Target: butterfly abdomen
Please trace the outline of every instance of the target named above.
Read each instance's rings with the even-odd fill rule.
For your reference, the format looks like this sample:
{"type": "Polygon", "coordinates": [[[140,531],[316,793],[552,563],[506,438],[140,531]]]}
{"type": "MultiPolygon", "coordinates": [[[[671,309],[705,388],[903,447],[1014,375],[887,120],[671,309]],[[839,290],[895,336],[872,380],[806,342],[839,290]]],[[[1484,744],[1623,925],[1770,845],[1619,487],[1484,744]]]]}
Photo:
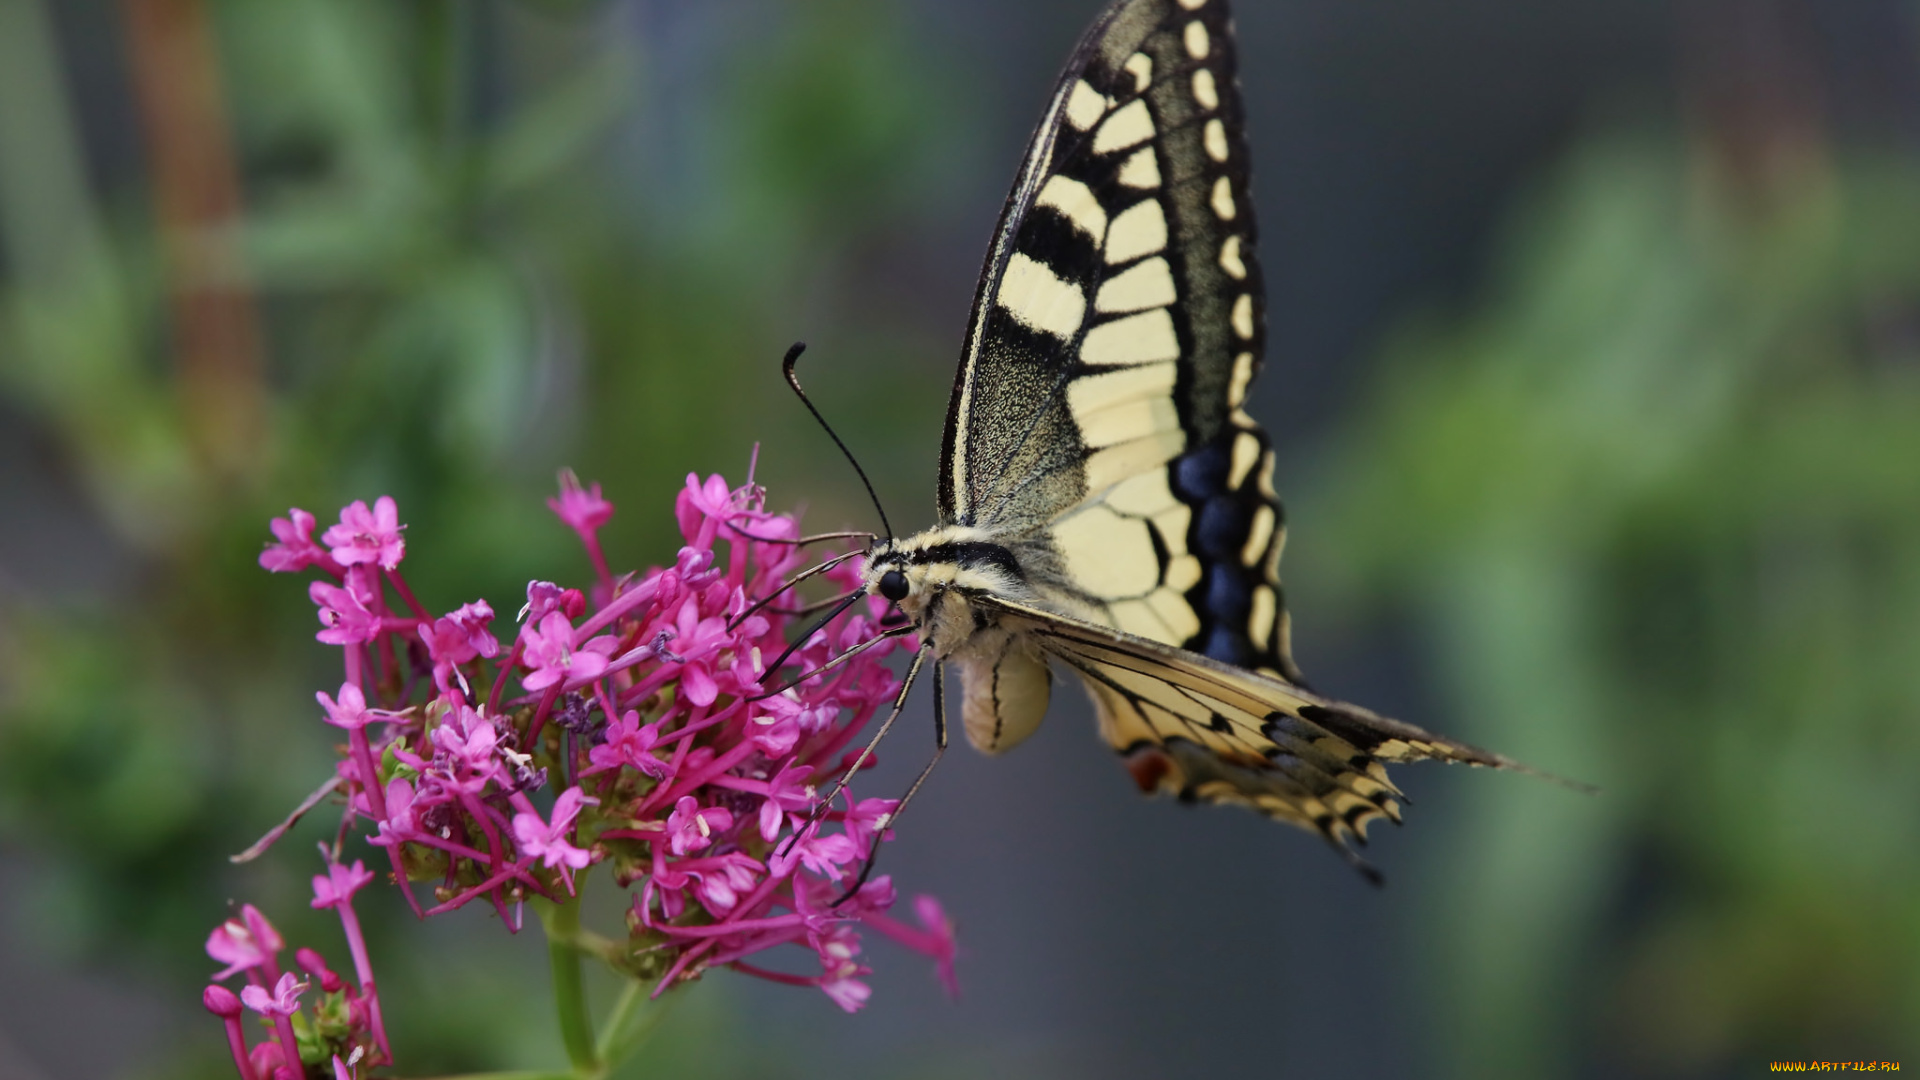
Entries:
{"type": "Polygon", "coordinates": [[[963,726],[970,744],[983,753],[999,754],[1031,736],[1043,720],[1050,700],[1051,676],[1045,660],[1023,636],[992,626],[976,632],[952,658],[959,670],[963,692],[963,726]]]}

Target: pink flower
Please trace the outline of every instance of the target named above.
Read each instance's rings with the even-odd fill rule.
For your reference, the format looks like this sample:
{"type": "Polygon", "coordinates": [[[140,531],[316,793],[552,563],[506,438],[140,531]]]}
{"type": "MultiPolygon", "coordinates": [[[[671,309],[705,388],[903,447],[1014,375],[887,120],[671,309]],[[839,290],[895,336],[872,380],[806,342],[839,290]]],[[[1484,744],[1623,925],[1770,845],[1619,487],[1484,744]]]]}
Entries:
{"type": "Polygon", "coordinates": [[[784,854],[776,854],[772,860],[774,871],[783,875],[791,873],[796,860],[810,871],[837,882],[844,876],[841,866],[860,857],[860,853],[853,840],[843,834],[821,835],[816,826],[800,839],[790,845],[784,854]]]}
{"type": "Polygon", "coordinates": [[[203,990],[203,1004],[210,1013],[225,1018],[238,1016],[243,1006],[238,997],[224,987],[212,983],[203,990]]]}
{"type": "Polygon", "coordinates": [[[876,831],[884,828],[898,804],[898,799],[871,798],[862,800],[847,812],[843,823],[845,835],[854,843],[862,857],[869,853],[876,838],[876,831]]]}
{"type": "Polygon", "coordinates": [[[686,909],[687,903],[684,891],[694,879],[692,874],[656,858],[654,871],[648,878],[640,896],[636,897],[632,911],[642,925],[653,925],[651,913],[656,900],[663,915],[669,920],[678,918],[686,909]]]}
{"type": "Polygon", "coordinates": [[[781,758],[792,751],[801,736],[801,730],[794,718],[780,716],[770,712],[758,715],[752,721],[752,740],[761,753],[770,758],[781,758]]]}
{"type": "Polygon", "coordinates": [[[449,775],[470,777],[479,782],[471,786],[475,791],[499,771],[496,753],[499,743],[499,733],[490,719],[473,709],[461,706],[449,714],[443,723],[433,729],[432,738],[436,753],[436,763],[446,769],[449,775]]]}
{"type": "Polygon", "coordinates": [[[689,544],[694,544],[701,535],[711,527],[710,522],[731,518],[735,512],[731,490],[719,474],[712,475],[702,484],[696,473],[688,473],[686,485],[676,500],[675,513],[683,534],[689,544]]]}
{"type": "Polygon", "coordinates": [[[250,1054],[250,1065],[254,1076],[267,1080],[299,1080],[298,1069],[287,1062],[287,1056],[277,1041],[264,1041],[255,1045],[250,1054]]]}
{"type": "Polygon", "coordinates": [[[837,882],[842,878],[841,866],[860,858],[860,852],[853,840],[844,834],[820,835],[816,834],[800,841],[795,848],[803,864],[811,871],[837,882]]]}
{"type": "Polygon", "coordinates": [[[834,895],[832,911],[839,917],[864,921],[876,914],[891,908],[897,899],[890,875],[879,875],[861,886],[853,895],[842,902],[837,888],[833,890],[834,895]]]}
{"type": "Polygon", "coordinates": [[[312,877],[314,896],[310,906],[316,909],[333,908],[345,903],[350,903],[353,895],[360,889],[373,880],[374,874],[366,869],[361,861],[356,860],[350,868],[336,863],[329,863],[327,875],[312,877]]]}
{"type": "Polygon", "coordinates": [[[290,1016],[299,1010],[299,997],[308,987],[308,983],[296,979],[292,973],[285,973],[280,978],[271,993],[258,985],[249,985],[241,990],[241,1000],[246,1007],[260,1014],[270,1016],[290,1016]]]}
{"type": "Polygon", "coordinates": [[[705,908],[716,917],[722,917],[732,911],[741,897],[756,885],[765,869],[761,863],[742,853],[734,852],[708,861],[709,865],[704,869],[692,872],[695,881],[695,894],[705,908]]]}
{"type": "Polygon", "coordinates": [[[547,500],[547,505],[565,523],[578,532],[587,533],[602,527],[611,517],[614,509],[611,503],[602,497],[600,484],[594,481],[589,490],[582,490],[578,478],[569,468],[560,472],[561,495],[547,500]]]}
{"type": "MultiPolygon", "coordinates": [[[[794,518],[768,513],[757,485],[730,488],[721,476],[690,477],[674,506],[686,542],[668,565],[640,573],[614,573],[595,536],[613,509],[597,489],[567,474],[550,506],[580,537],[594,566],[593,596],[549,582],[529,582],[514,641],[503,644],[489,629],[495,610],[479,600],[434,619],[396,568],[407,549],[392,498],[352,504],[317,543],[311,516],[297,510],[272,525],[276,541],[261,557],[268,569],[317,567],[332,577],[309,587],[323,626],[319,639],[344,648],[348,677],[335,696],[316,694],[328,722],[350,732],[336,775],[348,802],[348,826],[368,822],[415,914],[430,916],[482,901],[511,923],[520,898],[573,893],[576,875],[605,854],[631,897],[632,944],[660,958],[658,993],[716,967],[818,988],[843,1009],[858,1009],[870,998],[858,927],[863,922],[933,957],[942,980],[952,984],[952,922],[924,901],[911,927],[885,918],[896,896],[884,874],[840,902],[847,878],[885,837],[892,799],[846,800],[846,809],[808,823],[820,800],[809,781],[837,770],[854,738],[899,688],[873,641],[886,606],[875,600],[814,633],[781,673],[767,670],[799,627],[791,612],[817,592],[746,611],[774,597],[807,553],[794,518]],[[752,958],[783,944],[812,948],[823,966],[813,978],[757,966],[752,958]],[[763,690],[852,650],[835,671],[763,700],[763,690]],[[426,909],[408,880],[431,877],[434,906],[426,909]],[[535,803],[549,784],[565,788],[544,813],[535,803]],[[604,803],[610,812],[581,821],[586,805],[604,803]],[[481,666],[508,645],[512,662],[481,666]]],[[[303,950],[291,970],[342,1008],[355,1036],[329,1046],[349,1076],[392,1066],[352,898],[375,877],[363,863],[331,864],[313,882],[312,906],[333,908],[346,928],[355,967],[345,978],[303,950]]],[[[209,954],[255,985],[252,997],[277,1018],[271,1038],[235,1050],[262,1080],[298,1070],[292,1019],[302,985],[280,979],[278,935],[250,909],[209,938],[209,954]]],[[[819,591],[858,584],[859,564],[851,559],[826,575],[819,591]]]]}
{"type": "Polygon", "coordinates": [[[550,823],[542,821],[538,815],[523,811],[515,815],[512,826],[522,854],[540,859],[547,869],[563,864],[572,869],[583,869],[591,859],[590,853],[569,843],[566,838],[582,805],[595,805],[599,800],[585,796],[579,787],[575,786],[562,793],[555,802],[550,823]]]}
{"type": "Polygon", "coordinates": [[[563,589],[554,583],[541,581],[531,581],[527,588],[527,601],[518,614],[519,621],[537,625],[549,612],[563,611],[569,620],[579,617],[585,610],[585,598],[583,593],[576,589],[563,589]]]}
{"type": "Polygon", "coordinates": [[[823,703],[804,703],[798,695],[798,688],[793,688],[766,699],[761,703],[767,713],[781,720],[791,720],[803,734],[810,735],[817,734],[830,726],[840,711],[840,702],[831,700],[823,703]]]}
{"type": "Polygon", "coordinates": [[[364,728],[367,724],[377,721],[390,721],[400,718],[398,714],[385,710],[367,708],[365,698],[360,688],[354,683],[343,683],[340,688],[338,700],[330,697],[324,692],[316,692],[316,699],[326,712],[325,721],[334,726],[349,730],[364,728]]]}
{"type": "Polygon", "coordinates": [[[640,725],[638,712],[630,710],[607,728],[605,743],[590,749],[589,759],[595,770],[603,770],[628,766],[656,779],[665,778],[670,766],[653,752],[660,741],[663,723],[658,721],[644,725],[640,725]]]}
{"type": "Polygon", "coordinates": [[[923,894],[914,897],[914,912],[923,929],[917,930],[883,916],[869,915],[863,920],[900,944],[935,959],[936,974],[951,997],[958,998],[959,990],[954,964],[957,949],[953,923],[935,897],[923,894]]]}
{"type": "Polygon", "coordinates": [[[871,969],[855,964],[838,966],[832,976],[824,978],[819,987],[847,1013],[858,1012],[866,1003],[872,992],[869,985],[859,980],[856,976],[869,973],[871,969]]]}
{"type": "Polygon", "coordinates": [[[858,940],[843,923],[824,935],[816,945],[823,972],[818,985],[842,1009],[850,1013],[859,1011],[871,996],[871,988],[858,978],[872,971],[854,959],[860,950],[858,940]]]}
{"type": "Polygon", "coordinates": [[[718,613],[703,619],[699,595],[689,595],[679,608],[675,621],[673,651],[685,660],[680,676],[689,701],[696,705],[710,705],[717,697],[721,688],[713,675],[714,660],[720,652],[733,646],[736,641],[735,633],[727,629],[727,619],[718,613]]]}
{"type": "Polygon", "coordinates": [[[528,691],[537,691],[565,681],[594,679],[606,670],[609,656],[617,646],[617,640],[610,635],[601,635],[576,648],[573,641],[574,630],[566,615],[560,611],[550,611],[535,628],[532,624],[522,629],[523,644],[522,661],[534,670],[520,681],[528,691]]]}
{"type": "Polygon", "coordinates": [[[338,645],[354,645],[375,640],[382,628],[381,617],[368,607],[359,590],[353,588],[356,571],[349,570],[349,588],[339,587],[324,581],[312,581],[309,590],[310,598],[318,607],[319,620],[325,628],[315,636],[324,643],[338,645]]]}
{"type": "MultiPolygon", "coordinates": [[[[338,992],[344,984],[340,977],[327,967],[323,957],[313,949],[304,947],[295,951],[295,959],[298,966],[319,982],[322,992],[329,993],[338,992]]],[[[315,877],[316,883],[324,879],[315,877]]],[[[356,869],[360,866],[356,862],[356,869]]]]}
{"type": "Polygon", "coordinates": [[[240,972],[266,966],[284,947],[284,940],[253,904],[242,906],[240,919],[227,919],[210,935],[205,947],[209,957],[229,965],[213,976],[217,982],[240,972]]]}
{"type": "Polygon", "coordinates": [[[811,810],[816,798],[814,788],[806,782],[812,770],[804,766],[788,765],[768,782],[768,789],[759,814],[759,826],[763,839],[772,842],[779,833],[788,812],[811,810]]]}
{"type": "Polygon", "coordinates": [[[414,808],[417,792],[405,778],[394,778],[388,784],[385,794],[386,818],[378,823],[377,834],[369,839],[370,844],[385,846],[419,839],[422,834],[414,808]]]}
{"type": "Polygon", "coordinates": [[[676,808],[669,816],[667,827],[670,848],[675,855],[683,855],[706,848],[712,843],[714,834],[726,831],[733,825],[733,816],[729,811],[716,807],[700,809],[696,800],[690,796],[682,796],[676,803],[676,808]]]}
{"type": "Polygon", "coordinates": [[[404,554],[403,526],[398,523],[396,502],[384,494],[376,500],[374,509],[370,511],[364,501],[356,501],[342,510],[339,524],[329,528],[321,538],[340,565],[375,564],[386,570],[396,569],[404,554]]]}
{"type": "Polygon", "coordinates": [[[311,534],[316,522],[312,514],[298,508],[289,510],[290,518],[273,518],[270,523],[270,529],[278,541],[266,547],[259,557],[259,565],[272,572],[296,572],[315,565],[337,569],[327,551],[313,540],[311,534]]]}
{"type": "Polygon", "coordinates": [[[498,641],[487,628],[494,616],[493,609],[483,600],[464,605],[452,613],[419,628],[419,634],[434,662],[434,676],[436,687],[444,693],[451,689],[450,683],[455,668],[480,657],[492,658],[498,654],[500,647],[498,641]]]}

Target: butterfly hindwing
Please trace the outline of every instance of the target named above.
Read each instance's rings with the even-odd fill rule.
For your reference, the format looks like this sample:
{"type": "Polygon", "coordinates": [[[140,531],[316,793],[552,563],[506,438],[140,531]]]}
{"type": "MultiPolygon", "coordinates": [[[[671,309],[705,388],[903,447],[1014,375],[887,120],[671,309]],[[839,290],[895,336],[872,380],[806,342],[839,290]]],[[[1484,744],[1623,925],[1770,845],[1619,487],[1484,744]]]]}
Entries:
{"type": "Polygon", "coordinates": [[[1043,652],[1079,674],[1094,696],[1102,737],[1124,757],[1142,789],[1211,802],[1243,804],[1274,818],[1317,831],[1360,866],[1352,845],[1364,842],[1367,824],[1384,816],[1398,822],[1404,797],[1388,777],[1383,762],[1435,760],[1505,768],[1520,767],[1506,758],[1313,693],[1286,681],[1040,609],[993,599],[1001,627],[1020,631],[1043,652]]]}
{"type": "Polygon", "coordinates": [[[1128,632],[1297,680],[1276,568],[1285,530],[1271,483],[1272,457],[1266,437],[1242,409],[1264,340],[1262,292],[1231,27],[1224,0],[1124,0],[1108,8],[1077,46],[1036,131],[988,255],[949,412],[939,494],[942,522],[984,528],[1023,546],[1026,562],[1047,568],[1055,606],[1128,632]]]}

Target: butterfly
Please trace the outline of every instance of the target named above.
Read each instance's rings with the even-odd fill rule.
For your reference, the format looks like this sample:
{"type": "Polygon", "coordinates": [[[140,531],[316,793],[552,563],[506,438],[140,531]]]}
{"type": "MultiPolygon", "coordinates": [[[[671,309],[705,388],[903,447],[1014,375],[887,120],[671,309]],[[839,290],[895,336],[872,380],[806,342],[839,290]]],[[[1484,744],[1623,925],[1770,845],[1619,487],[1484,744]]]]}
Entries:
{"type": "Polygon", "coordinates": [[[955,668],[963,691],[962,728],[973,747],[995,755],[1029,737],[1046,714],[1055,667],[1078,677],[1093,698],[1100,732],[1144,791],[1249,808],[1319,834],[1373,881],[1379,876],[1356,852],[1373,820],[1400,820],[1405,799],[1384,765],[1425,759],[1524,769],[1512,760],[1310,691],[1290,653],[1290,625],[1277,566],[1286,534],[1269,438],[1243,408],[1262,357],[1265,318],[1232,26],[1225,0],[1116,0],[1096,19],[1075,48],[1031,140],[985,260],[946,420],[934,528],[869,544],[862,591],[894,603],[921,638],[898,701],[931,659],[939,749],[946,748],[944,669],[955,668]]]}

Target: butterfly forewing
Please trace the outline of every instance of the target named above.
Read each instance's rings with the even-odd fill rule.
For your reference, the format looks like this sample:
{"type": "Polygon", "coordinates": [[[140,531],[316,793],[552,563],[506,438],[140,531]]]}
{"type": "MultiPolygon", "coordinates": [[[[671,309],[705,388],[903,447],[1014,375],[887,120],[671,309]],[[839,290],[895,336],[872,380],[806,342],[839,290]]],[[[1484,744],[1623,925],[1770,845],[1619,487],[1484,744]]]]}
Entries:
{"type": "Polygon", "coordinates": [[[980,285],[948,418],[939,500],[943,523],[981,527],[1019,547],[1061,609],[1134,634],[1296,680],[1276,567],[1284,533],[1267,438],[1241,408],[1264,346],[1262,291],[1230,21],[1223,0],[1126,0],[1109,8],[1083,38],[1058,85],[1009,198],[980,285]]]}

